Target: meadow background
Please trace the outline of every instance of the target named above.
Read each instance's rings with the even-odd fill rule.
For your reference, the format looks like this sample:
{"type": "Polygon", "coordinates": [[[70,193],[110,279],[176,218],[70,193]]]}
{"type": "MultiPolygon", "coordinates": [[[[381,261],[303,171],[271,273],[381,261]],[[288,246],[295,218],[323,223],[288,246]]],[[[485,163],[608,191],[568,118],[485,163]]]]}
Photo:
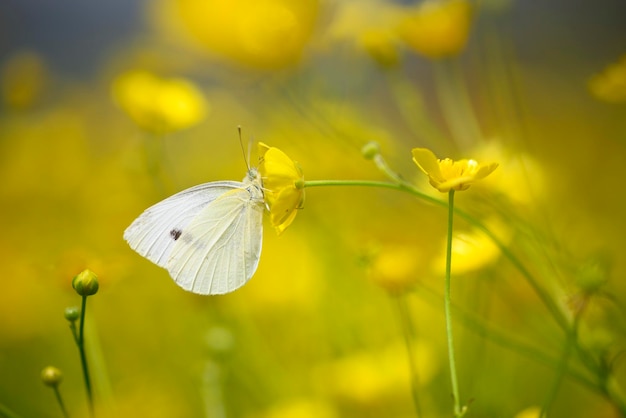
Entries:
{"type": "MultiPolygon", "coordinates": [[[[122,239],[123,230],[148,206],[182,189],[207,181],[243,179],[246,169],[237,133],[282,149],[302,166],[306,180],[386,178],[360,151],[367,142],[376,141],[390,167],[434,197],[446,198],[432,189],[411,160],[411,148],[428,147],[441,157],[472,158],[501,165],[488,179],[457,196],[457,207],[477,216],[507,244],[569,323],[577,323],[576,339],[617,387],[626,387],[625,257],[626,57],[625,3],[617,0],[528,2],[509,0],[439,2],[424,18],[421,3],[347,0],[227,0],[117,1],[97,2],[11,0],[0,2],[0,66],[2,109],[0,118],[0,400],[5,416],[61,417],[52,391],[40,382],[41,369],[52,364],[64,372],[61,390],[71,416],[87,416],[79,357],[62,312],[81,301],[70,285],[73,277],[87,267],[99,275],[100,291],[89,300],[86,339],[94,383],[97,416],[295,418],[371,417],[402,418],[415,416],[405,335],[418,369],[416,385],[423,417],[452,416],[442,299],[446,210],[402,193],[371,188],[311,188],[294,223],[279,237],[267,222],[259,271],[245,287],[226,296],[204,297],[183,291],[160,269],[133,252],[122,239]]],[[[547,402],[549,417],[619,417],[619,396],[609,400],[579,355],[568,356],[569,365],[592,384],[566,374],[559,384],[558,371],[567,337],[531,285],[489,240],[462,221],[458,221],[453,263],[453,301],[458,308],[455,326],[461,397],[472,400],[467,417],[536,417],[547,402]],[[500,333],[555,360],[545,363],[527,350],[501,342],[500,333]]]]}

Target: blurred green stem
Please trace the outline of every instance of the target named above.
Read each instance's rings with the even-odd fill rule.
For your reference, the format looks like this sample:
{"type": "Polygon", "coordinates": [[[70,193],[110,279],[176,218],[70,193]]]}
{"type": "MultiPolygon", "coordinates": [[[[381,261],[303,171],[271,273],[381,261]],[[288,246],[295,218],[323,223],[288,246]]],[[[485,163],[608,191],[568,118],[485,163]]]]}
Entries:
{"type": "Polygon", "coordinates": [[[580,314],[576,314],[574,320],[571,330],[567,334],[564,345],[563,353],[559,362],[553,384],[542,406],[540,418],[546,418],[549,411],[550,407],[556,398],[566,372],[571,354],[573,348],[576,344],[578,333],[578,329],[580,317],[580,314]]]}
{"type": "Polygon", "coordinates": [[[79,350],[84,379],[85,386],[90,414],[90,416],[94,417],[94,408],[92,391],[90,378],[88,368],[86,353],[84,345],[84,329],[86,306],[88,296],[82,295],[82,300],[80,318],[79,332],[77,341],[77,345],[79,350]]]}
{"type": "Polygon", "coordinates": [[[397,307],[406,347],[409,363],[411,378],[411,392],[417,416],[420,417],[422,416],[419,398],[419,377],[417,364],[415,360],[415,350],[413,344],[415,328],[412,321],[406,297],[406,294],[402,293],[394,296],[397,307]]]}
{"type": "Polygon", "coordinates": [[[450,138],[442,133],[436,125],[432,123],[432,119],[427,113],[423,98],[418,87],[412,84],[404,76],[402,72],[396,71],[389,71],[385,73],[390,87],[389,91],[392,95],[400,114],[411,131],[427,145],[439,144],[440,146],[444,144],[449,147],[450,138]]]}
{"type": "Polygon", "coordinates": [[[0,404],[0,418],[20,418],[20,416],[15,413],[3,404],[0,404]]]}
{"type": "MultiPolygon", "coordinates": [[[[485,234],[499,249],[505,258],[511,262],[533,289],[556,322],[567,336],[571,332],[572,326],[563,312],[547,291],[539,285],[538,281],[524,265],[502,241],[492,231],[476,218],[462,210],[453,208],[454,213],[485,234]]],[[[379,154],[373,159],[378,168],[394,182],[382,181],[358,180],[322,180],[306,181],[303,187],[325,187],[329,186],[338,187],[367,187],[384,188],[408,193],[426,202],[443,207],[449,207],[448,202],[435,198],[420,191],[391,170],[379,154]]],[[[609,376],[597,384],[604,395],[616,405],[626,418],[626,401],[617,382],[609,376]]],[[[572,347],[582,360],[584,365],[597,377],[602,379],[602,371],[596,359],[575,340],[572,347]]]]}
{"type": "Polygon", "coordinates": [[[461,417],[466,413],[466,408],[461,408],[455,357],[452,327],[451,302],[451,267],[452,251],[453,229],[454,207],[454,198],[455,192],[452,188],[448,195],[449,199],[448,204],[448,222],[447,237],[446,260],[444,298],[444,302],[446,326],[446,331],[448,346],[448,354],[454,405],[454,413],[455,417],[461,417]]]}
{"type": "Polygon", "coordinates": [[[449,60],[436,61],[433,65],[433,70],[435,78],[436,90],[440,105],[446,121],[455,140],[465,148],[473,144],[479,143],[482,139],[482,134],[470,100],[469,95],[460,70],[457,61],[449,60]]]}
{"type": "MultiPolygon", "coordinates": [[[[535,347],[529,345],[521,341],[512,335],[491,325],[487,324],[485,320],[452,304],[452,310],[459,323],[471,331],[504,348],[508,349],[533,361],[550,367],[554,369],[558,368],[560,363],[558,359],[535,347]]],[[[601,389],[595,381],[568,365],[565,370],[570,377],[588,389],[602,393],[601,389]]],[[[441,296],[431,289],[422,284],[417,284],[416,294],[421,298],[433,306],[440,306],[442,300],[441,296]]]]}
{"type": "Polygon", "coordinates": [[[69,415],[62,398],[60,392],[58,385],[57,385],[53,387],[57,401],[62,411],[63,415],[65,418],[69,418],[69,415]]]}

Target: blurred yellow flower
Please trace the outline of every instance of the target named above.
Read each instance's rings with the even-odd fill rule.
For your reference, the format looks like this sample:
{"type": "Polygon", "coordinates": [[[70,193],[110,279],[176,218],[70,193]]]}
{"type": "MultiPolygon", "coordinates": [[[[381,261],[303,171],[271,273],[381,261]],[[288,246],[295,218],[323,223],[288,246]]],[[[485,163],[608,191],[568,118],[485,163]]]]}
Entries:
{"type": "Polygon", "coordinates": [[[497,168],[498,163],[492,163],[485,165],[479,164],[474,160],[464,160],[455,161],[448,158],[441,160],[436,157],[433,152],[425,148],[416,148],[412,150],[413,160],[418,166],[428,177],[431,185],[441,192],[447,192],[451,190],[461,191],[469,188],[471,184],[487,176],[497,168]]]}
{"type": "Polygon", "coordinates": [[[398,245],[388,245],[381,248],[374,254],[369,271],[369,275],[374,282],[391,291],[400,291],[412,285],[418,279],[419,269],[422,261],[418,249],[412,246],[398,245]]]}
{"type": "MultiPolygon", "coordinates": [[[[380,403],[382,399],[394,398],[399,393],[408,394],[411,379],[405,343],[399,341],[390,344],[379,351],[373,352],[360,352],[321,366],[318,371],[321,384],[336,398],[365,407],[380,403]]],[[[420,341],[414,341],[414,353],[417,363],[420,385],[428,385],[438,371],[439,365],[439,359],[432,347],[420,341]]]]}
{"type": "Polygon", "coordinates": [[[541,408],[535,406],[524,409],[517,414],[516,414],[514,418],[539,418],[541,415],[541,408]]]}
{"type": "MultiPolygon", "coordinates": [[[[452,244],[452,255],[454,262],[452,265],[452,273],[456,275],[459,274],[465,274],[477,271],[490,265],[497,261],[501,254],[499,247],[486,235],[480,230],[474,228],[468,231],[455,231],[453,235],[452,244]]],[[[511,238],[511,233],[509,229],[499,221],[494,219],[485,221],[485,225],[503,242],[509,242],[511,238]]],[[[439,256],[433,259],[431,266],[433,271],[439,274],[445,274],[446,246],[447,239],[443,241],[441,248],[441,252],[439,256]]]]}
{"type": "Polygon", "coordinates": [[[612,103],[617,103],[626,102],[626,54],[620,58],[618,62],[610,65],[601,73],[594,76],[589,80],[589,91],[598,99],[612,103]]]}
{"type": "Polygon", "coordinates": [[[296,400],[280,404],[274,407],[265,414],[264,413],[263,418],[334,418],[338,416],[334,409],[328,404],[323,402],[306,400],[296,400]]]}
{"type": "Polygon", "coordinates": [[[46,67],[42,58],[34,52],[24,51],[11,56],[2,66],[1,75],[2,96],[3,100],[8,107],[20,109],[27,108],[36,102],[45,86],[48,76],[46,67]]]}
{"type": "Polygon", "coordinates": [[[468,0],[425,0],[407,15],[400,25],[399,31],[401,37],[410,48],[429,58],[442,58],[458,54],[465,47],[469,34],[472,17],[472,6],[468,0]]]}
{"type": "Polygon", "coordinates": [[[383,67],[392,67],[398,64],[400,58],[397,46],[398,41],[396,29],[403,13],[403,8],[391,2],[378,0],[359,0],[355,1],[346,1],[338,2],[333,9],[333,15],[328,25],[323,32],[318,46],[332,49],[343,48],[344,44],[354,48],[358,51],[367,53],[373,60],[383,67]]]}
{"type": "Polygon", "coordinates": [[[490,176],[489,188],[505,196],[513,203],[520,205],[536,205],[538,199],[542,199],[546,193],[546,181],[545,170],[535,158],[528,153],[507,148],[502,145],[501,141],[496,139],[481,147],[473,150],[472,154],[484,161],[489,160],[502,162],[502,168],[490,176]]]}
{"type": "Polygon", "coordinates": [[[259,171],[262,176],[265,200],[269,207],[271,223],[280,235],[292,222],[297,213],[297,209],[302,207],[304,200],[304,179],[302,170],[298,163],[292,160],[283,152],[277,148],[269,146],[263,143],[259,143],[259,154],[260,158],[259,171]]]}
{"type": "Polygon", "coordinates": [[[319,0],[177,0],[160,2],[159,19],[178,35],[185,34],[195,43],[214,54],[243,66],[256,69],[271,70],[283,68],[295,64],[299,61],[315,27],[319,8],[319,0]]]}
{"type": "Polygon", "coordinates": [[[190,127],[200,122],[205,116],[208,110],[208,104],[200,90],[190,82],[181,78],[163,79],[144,71],[131,71],[121,75],[114,80],[112,90],[115,101],[141,128],[152,133],[161,134],[190,127]]]}

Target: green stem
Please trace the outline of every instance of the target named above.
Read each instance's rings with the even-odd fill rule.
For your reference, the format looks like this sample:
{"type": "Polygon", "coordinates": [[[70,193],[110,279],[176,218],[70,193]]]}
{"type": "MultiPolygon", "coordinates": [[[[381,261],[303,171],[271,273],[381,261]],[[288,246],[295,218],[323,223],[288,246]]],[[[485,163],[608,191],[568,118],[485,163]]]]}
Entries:
{"type": "MultiPolygon", "coordinates": [[[[466,212],[459,209],[454,209],[455,214],[468,222],[486,235],[499,249],[502,253],[514,266],[522,275],[531,286],[551,313],[558,325],[565,331],[569,330],[569,325],[565,316],[547,292],[540,286],[535,278],[525,267],[522,263],[494,233],[478,220],[466,212]]],[[[355,180],[330,180],[306,181],[304,187],[336,186],[359,186],[385,188],[407,192],[424,201],[446,208],[448,203],[419,191],[410,184],[404,181],[392,172],[391,179],[398,182],[394,183],[379,181],[355,180]]],[[[388,171],[384,170],[387,175],[389,175],[388,171]]]]}
{"type": "MultiPolygon", "coordinates": [[[[542,351],[519,340],[508,333],[492,326],[486,323],[483,319],[452,304],[452,310],[457,322],[476,334],[484,337],[495,344],[515,352],[533,361],[550,367],[556,369],[559,363],[558,359],[542,351]]],[[[601,389],[596,382],[568,365],[566,371],[570,377],[588,389],[598,393],[602,393],[601,389]]],[[[442,301],[440,296],[433,290],[423,285],[418,284],[417,292],[414,292],[432,306],[440,306],[442,301]]]]}
{"type": "Polygon", "coordinates": [[[479,124],[473,110],[469,95],[457,62],[449,60],[444,60],[434,63],[434,71],[436,91],[443,114],[454,139],[465,148],[473,144],[479,143],[483,138],[479,124]]]}
{"type": "Polygon", "coordinates": [[[613,401],[614,405],[618,408],[621,413],[621,417],[626,417],[626,401],[623,393],[619,384],[613,376],[608,376],[603,383],[603,392],[607,398],[613,401]]]}
{"type": "Polygon", "coordinates": [[[446,266],[444,296],[444,302],[446,325],[446,330],[448,345],[448,353],[450,368],[450,372],[453,396],[454,404],[454,413],[455,417],[460,417],[464,415],[460,405],[460,399],[457,376],[452,327],[451,298],[451,269],[452,249],[453,229],[454,207],[454,190],[449,191],[447,242],[446,255],[446,266]]]}
{"type": "Polygon", "coordinates": [[[443,134],[439,128],[432,122],[433,118],[427,114],[427,107],[419,89],[408,80],[401,71],[389,71],[385,73],[390,87],[389,90],[400,113],[411,132],[428,145],[436,144],[449,146],[449,137],[443,134]]]}
{"type": "MultiPolygon", "coordinates": [[[[533,289],[561,329],[568,335],[571,327],[565,315],[547,292],[540,286],[538,281],[523,264],[496,235],[477,219],[466,212],[459,209],[454,209],[454,213],[485,234],[499,249],[505,258],[511,262],[533,289]]],[[[443,207],[448,207],[448,203],[423,193],[389,169],[379,154],[374,160],[379,169],[389,177],[394,183],[382,181],[358,180],[328,180],[306,181],[303,187],[340,187],[344,186],[371,187],[383,188],[406,192],[426,202],[443,207]]],[[[626,401],[617,384],[613,382],[610,389],[603,392],[622,412],[626,417],[626,401]]],[[[599,377],[601,371],[597,361],[575,341],[574,349],[592,373],[599,377]]]]}
{"type": "Polygon", "coordinates": [[[417,365],[415,359],[415,352],[413,344],[414,330],[414,326],[412,322],[405,294],[400,294],[395,297],[396,301],[406,347],[408,357],[411,376],[411,393],[413,400],[416,413],[418,417],[422,416],[419,398],[419,377],[417,365]]]}
{"type": "Polygon", "coordinates": [[[20,418],[20,416],[15,413],[3,404],[0,404],[0,418],[20,418]]]}
{"type": "Polygon", "coordinates": [[[61,396],[60,391],[58,387],[58,385],[57,385],[53,387],[57,401],[62,411],[63,415],[65,418],[69,418],[69,415],[61,396]]]}
{"type": "Polygon", "coordinates": [[[81,312],[78,341],[77,340],[80,355],[82,368],[83,372],[85,386],[90,414],[90,416],[94,417],[94,408],[92,391],[90,378],[88,368],[86,353],[84,345],[84,329],[87,295],[82,296],[81,312]]]}
{"type": "Polygon", "coordinates": [[[540,414],[540,418],[546,418],[550,407],[556,398],[560,387],[567,370],[570,356],[573,348],[576,343],[580,316],[576,314],[572,328],[566,337],[562,356],[558,366],[553,384],[542,406],[540,414]]]}
{"type": "Polygon", "coordinates": [[[70,328],[72,332],[73,337],[76,344],[78,346],[80,345],[78,331],[76,327],[75,321],[70,321],[70,328]]]}

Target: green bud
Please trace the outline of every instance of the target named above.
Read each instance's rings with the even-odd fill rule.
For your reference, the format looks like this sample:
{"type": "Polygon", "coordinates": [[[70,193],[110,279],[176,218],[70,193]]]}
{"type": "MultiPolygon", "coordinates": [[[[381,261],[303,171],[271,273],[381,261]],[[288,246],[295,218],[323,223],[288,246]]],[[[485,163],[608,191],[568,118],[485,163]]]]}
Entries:
{"type": "Polygon", "coordinates": [[[80,316],[80,311],[78,307],[67,307],[65,310],[65,317],[68,321],[73,322],[77,320],[80,316]]]}
{"type": "Polygon", "coordinates": [[[63,378],[62,372],[57,368],[53,366],[47,366],[42,370],[41,374],[41,378],[44,384],[51,387],[55,387],[59,385],[63,378]]]}
{"type": "Polygon", "coordinates": [[[579,268],[575,277],[578,285],[582,289],[584,293],[589,295],[597,293],[605,285],[609,278],[612,265],[610,257],[608,255],[600,253],[589,257],[579,268]]]}
{"type": "Polygon", "coordinates": [[[380,147],[378,143],[374,141],[370,141],[363,146],[361,150],[362,154],[365,159],[370,160],[374,159],[376,156],[380,154],[380,147]]]}
{"type": "Polygon", "coordinates": [[[98,290],[99,286],[98,282],[97,277],[91,270],[87,269],[75,276],[72,282],[72,286],[80,296],[90,296],[96,294],[98,290]]]}

